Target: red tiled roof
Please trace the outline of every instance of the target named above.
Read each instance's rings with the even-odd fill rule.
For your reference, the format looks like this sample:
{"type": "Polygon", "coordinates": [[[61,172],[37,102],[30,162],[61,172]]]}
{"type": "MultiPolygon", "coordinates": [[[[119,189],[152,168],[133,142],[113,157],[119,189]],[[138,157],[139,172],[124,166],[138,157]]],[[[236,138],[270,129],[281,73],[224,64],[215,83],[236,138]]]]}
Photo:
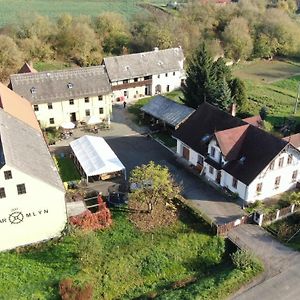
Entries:
{"type": "Polygon", "coordinates": [[[263,122],[260,116],[261,115],[256,115],[258,116],[254,116],[243,119],[243,121],[247,122],[247,123],[259,128],[262,128],[263,126],[263,122]]]}
{"type": "Polygon", "coordinates": [[[24,73],[38,73],[38,71],[31,66],[31,65],[26,62],[24,64],[18,72],[19,74],[24,73]]]}
{"type": "Polygon", "coordinates": [[[300,133],[299,133],[289,136],[283,138],[283,140],[287,141],[288,142],[293,146],[298,149],[299,147],[300,149],[300,133]]]}
{"type": "Polygon", "coordinates": [[[248,129],[249,125],[245,125],[237,127],[221,131],[215,133],[215,136],[222,152],[226,159],[230,160],[235,159],[239,152],[241,146],[244,139],[246,130],[248,129]]]}

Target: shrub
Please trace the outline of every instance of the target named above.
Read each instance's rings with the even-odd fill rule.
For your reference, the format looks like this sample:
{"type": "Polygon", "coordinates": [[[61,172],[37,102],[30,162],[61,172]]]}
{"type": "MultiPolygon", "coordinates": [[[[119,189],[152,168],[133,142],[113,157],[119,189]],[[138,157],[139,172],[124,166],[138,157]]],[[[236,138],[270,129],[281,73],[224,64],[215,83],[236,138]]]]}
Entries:
{"type": "Polygon", "coordinates": [[[202,263],[208,266],[219,264],[221,262],[223,255],[225,251],[225,240],[219,237],[215,237],[211,238],[199,252],[199,256],[201,257],[201,263],[202,263]]]}
{"type": "Polygon", "coordinates": [[[91,300],[93,296],[93,289],[91,285],[86,285],[82,287],[75,285],[72,279],[68,278],[67,279],[63,279],[59,284],[59,293],[61,297],[62,300],[91,300]]]}
{"type": "Polygon", "coordinates": [[[231,257],[232,261],[236,268],[242,271],[245,271],[250,269],[254,270],[258,270],[262,268],[261,264],[250,252],[243,250],[238,250],[232,254],[231,253],[231,257]]]}

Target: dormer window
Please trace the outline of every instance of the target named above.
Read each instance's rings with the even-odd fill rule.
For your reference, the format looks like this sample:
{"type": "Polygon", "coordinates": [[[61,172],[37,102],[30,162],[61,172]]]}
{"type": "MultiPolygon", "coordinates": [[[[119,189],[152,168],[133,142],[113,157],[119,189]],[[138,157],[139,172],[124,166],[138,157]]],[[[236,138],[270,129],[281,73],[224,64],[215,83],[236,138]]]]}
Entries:
{"type": "Polygon", "coordinates": [[[67,85],[67,87],[68,89],[72,89],[73,88],[73,84],[69,82],[67,85]]]}
{"type": "Polygon", "coordinates": [[[35,94],[36,92],[36,88],[34,87],[33,86],[30,90],[31,94],[35,94]]]}

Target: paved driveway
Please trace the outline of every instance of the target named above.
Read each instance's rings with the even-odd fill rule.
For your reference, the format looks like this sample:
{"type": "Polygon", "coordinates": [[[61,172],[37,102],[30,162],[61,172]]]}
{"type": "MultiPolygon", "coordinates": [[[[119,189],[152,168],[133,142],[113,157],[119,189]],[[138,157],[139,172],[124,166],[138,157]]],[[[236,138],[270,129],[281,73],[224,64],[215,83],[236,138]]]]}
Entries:
{"type": "Polygon", "coordinates": [[[259,226],[247,224],[235,228],[229,232],[229,238],[235,241],[240,247],[248,249],[263,260],[266,266],[266,270],[263,282],[253,287],[240,295],[233,298],[233,299],[244,300],[257,299],[270,300],[281,299],[279,300],[300,299],[300,253],[292,250],[281,244],[259,226]]]}

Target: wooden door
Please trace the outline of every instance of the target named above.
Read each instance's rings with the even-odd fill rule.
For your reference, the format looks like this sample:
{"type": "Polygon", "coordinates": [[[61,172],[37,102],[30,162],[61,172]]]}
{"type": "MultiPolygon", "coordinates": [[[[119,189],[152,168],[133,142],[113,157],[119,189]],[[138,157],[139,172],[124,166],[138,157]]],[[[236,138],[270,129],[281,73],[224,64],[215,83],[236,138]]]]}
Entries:
{"type": "Polygon", "coordinates": [[[183,146],[183,157],[187,160],[189,160],[189,151],[190,153],[189,149],[183,146]]]}

